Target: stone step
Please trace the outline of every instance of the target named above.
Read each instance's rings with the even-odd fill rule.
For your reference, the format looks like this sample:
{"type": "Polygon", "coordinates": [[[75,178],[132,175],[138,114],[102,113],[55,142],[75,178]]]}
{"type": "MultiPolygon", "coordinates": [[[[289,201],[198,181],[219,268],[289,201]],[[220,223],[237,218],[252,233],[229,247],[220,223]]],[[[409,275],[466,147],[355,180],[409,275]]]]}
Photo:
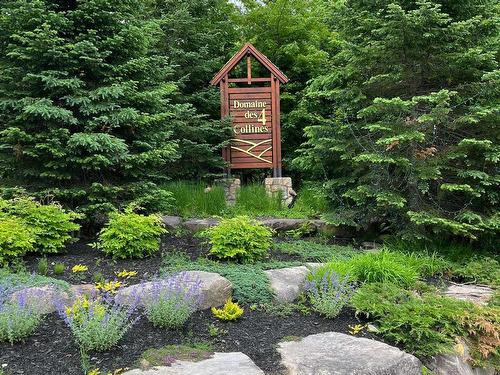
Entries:
{"type": "Polygon", "coordinates": [[[286,370],[287,375],[385,375],[422,375],[422,364],[419,359],[394,347],[381,342],[365,338],[360,338],[336,332],[327,332],[308,336],[298,341],[282,342],[278,344],[278,351],[281,355],[281,361],[286,370]]]}
{"type": "Polygon", "coordinates": [[[169,366],[161,366],[146,370],[136,369],[123,373],[123,375],[264,375],[264,372],[256,366],[250,358],[241,352],[225,353],[221,353],[215,352],[211,358],[195,362],[184,361],[180,360],[175,362],[169,366]]]}
{"type": "Polygon", "coordinates": [[[454,284],[449,286],[444,292],[445,296],[461,300],[468,301],[478,304],[483,305],[487,304],[492,297],[494,293],[493,289],[486,286],[477,285],[471,284],[454,284]]]}

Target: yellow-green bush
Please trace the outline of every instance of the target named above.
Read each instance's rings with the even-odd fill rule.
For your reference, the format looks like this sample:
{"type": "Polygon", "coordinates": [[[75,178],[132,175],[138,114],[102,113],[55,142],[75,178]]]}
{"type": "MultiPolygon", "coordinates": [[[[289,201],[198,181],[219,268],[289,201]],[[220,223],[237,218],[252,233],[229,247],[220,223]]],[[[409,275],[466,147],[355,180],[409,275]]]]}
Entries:
{"type": "Polygon", "coordinates": [[[3,265],[16,258],[21,257],[34,249],[35,237],[32,232],[21,219],[4,215],[0,217],[0,265],[3,265]]]}

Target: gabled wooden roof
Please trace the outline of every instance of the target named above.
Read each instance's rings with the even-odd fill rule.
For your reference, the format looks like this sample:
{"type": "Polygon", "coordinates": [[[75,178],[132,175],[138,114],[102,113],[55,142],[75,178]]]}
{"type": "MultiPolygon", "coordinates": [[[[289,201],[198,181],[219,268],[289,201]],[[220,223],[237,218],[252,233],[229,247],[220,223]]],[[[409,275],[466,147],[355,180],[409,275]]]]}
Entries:
{"type": "Polygon", "coordinates": [[[289,81],[288,77],[275,65],[263,54],[259,51],[250,43],[246,43],[221,69],[212,79],[210,82],[211,85],[217,85],[221,81],[223,77],[231,71],[247,54],[250,54],[275,76],[281,83],[285,83],[289,81]]]}

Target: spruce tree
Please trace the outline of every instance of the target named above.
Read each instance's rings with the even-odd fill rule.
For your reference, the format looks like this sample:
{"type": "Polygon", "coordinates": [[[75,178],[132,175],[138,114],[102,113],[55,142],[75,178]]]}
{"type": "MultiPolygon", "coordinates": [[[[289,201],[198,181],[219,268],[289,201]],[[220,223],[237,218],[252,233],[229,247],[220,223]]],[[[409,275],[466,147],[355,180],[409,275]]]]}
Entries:
{"type": "Polygon", "coordinates": [[[194,109],[186,104],[174,104],[174,100],[179,93],[177,84],[172,77],[173,71],[166,57],[154,51],[162,32],[158,23],[148,17],[149,11],[142,0],[81,0],[65,2],[53,0],[7,0],[2,2],[0,18],[0,174],[4,185],[20,186],[39,197],[51,196],[68,204],[89,216],[108,211],[114,207],[134,202],[149,210],[161,210],[169,200],[169,194],[156,185],[170,176],[170,167],[179,156],[174,132],[188,119],[195,115],[194,109]]]}
{"type": "Polygon", "coordinates": [[[330,18],[332,31],[339,40],[339,51],[333,58],[329,73],[319,76],[311,82],[301,106],[309,115],[306,133],[308,139],[294,163],[325,180],[325,187],[335,208],[329,217],[331,221],[365,228],[373,225],[414,236],[421,236],[436,233],[475,239],[498,233],[500,218],[498,211],[499,189],[498,163],[500,159],[499,136],[499,83],[498,58],[499,28],[498,5],[491,1],[380,0],[376,1],[349,0],[345,2],[336,2],[330,18]]]}

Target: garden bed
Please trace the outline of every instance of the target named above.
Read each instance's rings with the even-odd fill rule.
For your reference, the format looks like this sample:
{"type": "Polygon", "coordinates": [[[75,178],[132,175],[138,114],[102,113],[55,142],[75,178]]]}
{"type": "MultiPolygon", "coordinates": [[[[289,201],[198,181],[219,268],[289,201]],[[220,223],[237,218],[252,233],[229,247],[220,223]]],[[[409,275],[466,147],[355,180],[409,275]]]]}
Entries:
{"type": "MultiPolygon", "coordinates": [[[[112,371],[118,368],[137,367],[142,353],[149,348],[157,348],[171,344],[187,344],[199,342],[209,342],[215,352],[244,352],[267,374],[280,374],[280,355],[275,349],[278,342],[321,332],[333,331],[347,333],[353,325],[359,324],[352,310],[344,309],[340,315],[334,319],[328,319],[314,313],[305,316],[295,311],[289,316],[283,317],[262,311],[254,311],[248,306],[244,306],[245,315],[237,322],[218,322],[208,310],[201,311],[194,314],[183,329],[174,331],[156,328],[144,318],[140,319],[136,325],[130,330],[115,348],[103,353],[90,353],[91,367],[112,371]],[[212,324],[219,328],[219,334],[215,337],[210,336],[208,327],[212,324]]],[[[22,343],[12,345],[5,343],[0,344],[0,364],[7,364],[6,373],[14,375],[19,374],[42,375],[52,374],[81,375],[80,354],[69,329],[57,314],[49,314],[35,334],[22,343]]],[[[374,338],[373,334],[363,331],[358,336],[374,338]]]]}

